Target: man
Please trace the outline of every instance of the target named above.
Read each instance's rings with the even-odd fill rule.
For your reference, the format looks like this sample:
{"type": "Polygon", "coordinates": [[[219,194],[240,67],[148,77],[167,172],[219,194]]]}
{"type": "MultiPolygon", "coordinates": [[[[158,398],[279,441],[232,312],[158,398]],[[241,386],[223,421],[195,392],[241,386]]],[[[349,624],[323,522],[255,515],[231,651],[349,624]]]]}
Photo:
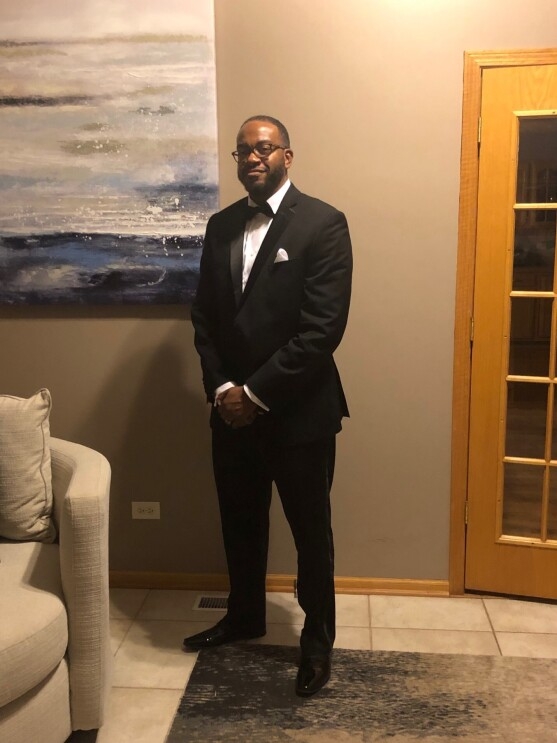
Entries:
{"type": "Polygon", "coordinates": [[[205,389],[213,406],[211,414],[213,462],[230,583],[227,615],[216,626],[184,640],[184,650],[195,650],[265,635],[265,594],[271,486],[275,483],[296,544],[298,556],[298,598],[306,616],[301,638],[301,660],[295,688],[299,696],[311,696],[326,684],[330,676],[331,655],[335,634],[333,544],[329,495],[334,467],[335,437],[348,410],[332,354],[343,336],[349,310],[352,264],[351,245],[345,216],[332,207],[297,191],[287,176],[294,157],[284,124],[269,116],[255,116],[244,122],[238,134],[235,157],[239,179],[250,195],[212,216],[207,225],[197,294],[192,309],[196,348],[200,355],[205,389]]]}

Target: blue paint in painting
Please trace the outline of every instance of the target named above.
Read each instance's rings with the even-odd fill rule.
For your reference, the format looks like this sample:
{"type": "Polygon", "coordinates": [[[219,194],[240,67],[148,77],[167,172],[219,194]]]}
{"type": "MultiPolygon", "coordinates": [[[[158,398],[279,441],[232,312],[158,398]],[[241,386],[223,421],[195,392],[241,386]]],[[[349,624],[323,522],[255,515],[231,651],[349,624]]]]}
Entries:
{"type": "Polygon", "coordinates": [[[5,304],[137,304],[148,303],[183,304],[191,301],[195,293],[202,240],[201,236],[185,237],[160,237],[102,234],[57,233],[59,234],[10,237],[0,237],[0,301],[5,304]]]}

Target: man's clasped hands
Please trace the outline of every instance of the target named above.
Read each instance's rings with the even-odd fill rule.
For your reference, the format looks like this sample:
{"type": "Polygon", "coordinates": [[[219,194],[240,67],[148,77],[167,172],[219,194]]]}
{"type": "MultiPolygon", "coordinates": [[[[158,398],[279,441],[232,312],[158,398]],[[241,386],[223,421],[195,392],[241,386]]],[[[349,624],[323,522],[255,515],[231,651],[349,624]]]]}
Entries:
{"type": "Polygon", "coordinates": [[[244,386],[233,386],[220,393],[216,398],[216,405],[220,416],[225,423],[234,429],[243,427],[251,424],[262,409],[254,402],[250,398],[245,391],[244,386]]]}

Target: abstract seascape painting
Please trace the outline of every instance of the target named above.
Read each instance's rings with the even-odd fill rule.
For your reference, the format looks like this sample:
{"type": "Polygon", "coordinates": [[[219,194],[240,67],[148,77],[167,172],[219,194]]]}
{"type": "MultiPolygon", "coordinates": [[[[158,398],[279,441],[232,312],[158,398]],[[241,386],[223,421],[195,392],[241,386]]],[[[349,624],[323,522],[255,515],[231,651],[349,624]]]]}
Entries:
{"type": "Polygon", "coordinates": [[[190,303],[196,287],[203,234],[208,217],[217,209],[217,162],[213,0],[82,0],[72,3],[67,0],[0,0],[0,257],[0,305],[65,305],[182,304],[190,303]]]}

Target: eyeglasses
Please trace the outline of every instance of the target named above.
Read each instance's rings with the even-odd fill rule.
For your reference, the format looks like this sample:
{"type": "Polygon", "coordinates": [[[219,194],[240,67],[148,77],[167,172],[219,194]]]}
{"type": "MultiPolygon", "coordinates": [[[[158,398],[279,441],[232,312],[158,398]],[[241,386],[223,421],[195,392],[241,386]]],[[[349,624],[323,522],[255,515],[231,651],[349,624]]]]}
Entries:
{"type": "Polygon", "coordinates": [[[260,159],[266,159],[270,157],[275,150],[280,149],[287,150],[287,146],[278,145],[268,142],[259,142],[252,147],[248,145],[239,145],[237,150],[231,153],[235,161],[238,162],[247,160],[250,156],[252,152],[260,159]]]}

